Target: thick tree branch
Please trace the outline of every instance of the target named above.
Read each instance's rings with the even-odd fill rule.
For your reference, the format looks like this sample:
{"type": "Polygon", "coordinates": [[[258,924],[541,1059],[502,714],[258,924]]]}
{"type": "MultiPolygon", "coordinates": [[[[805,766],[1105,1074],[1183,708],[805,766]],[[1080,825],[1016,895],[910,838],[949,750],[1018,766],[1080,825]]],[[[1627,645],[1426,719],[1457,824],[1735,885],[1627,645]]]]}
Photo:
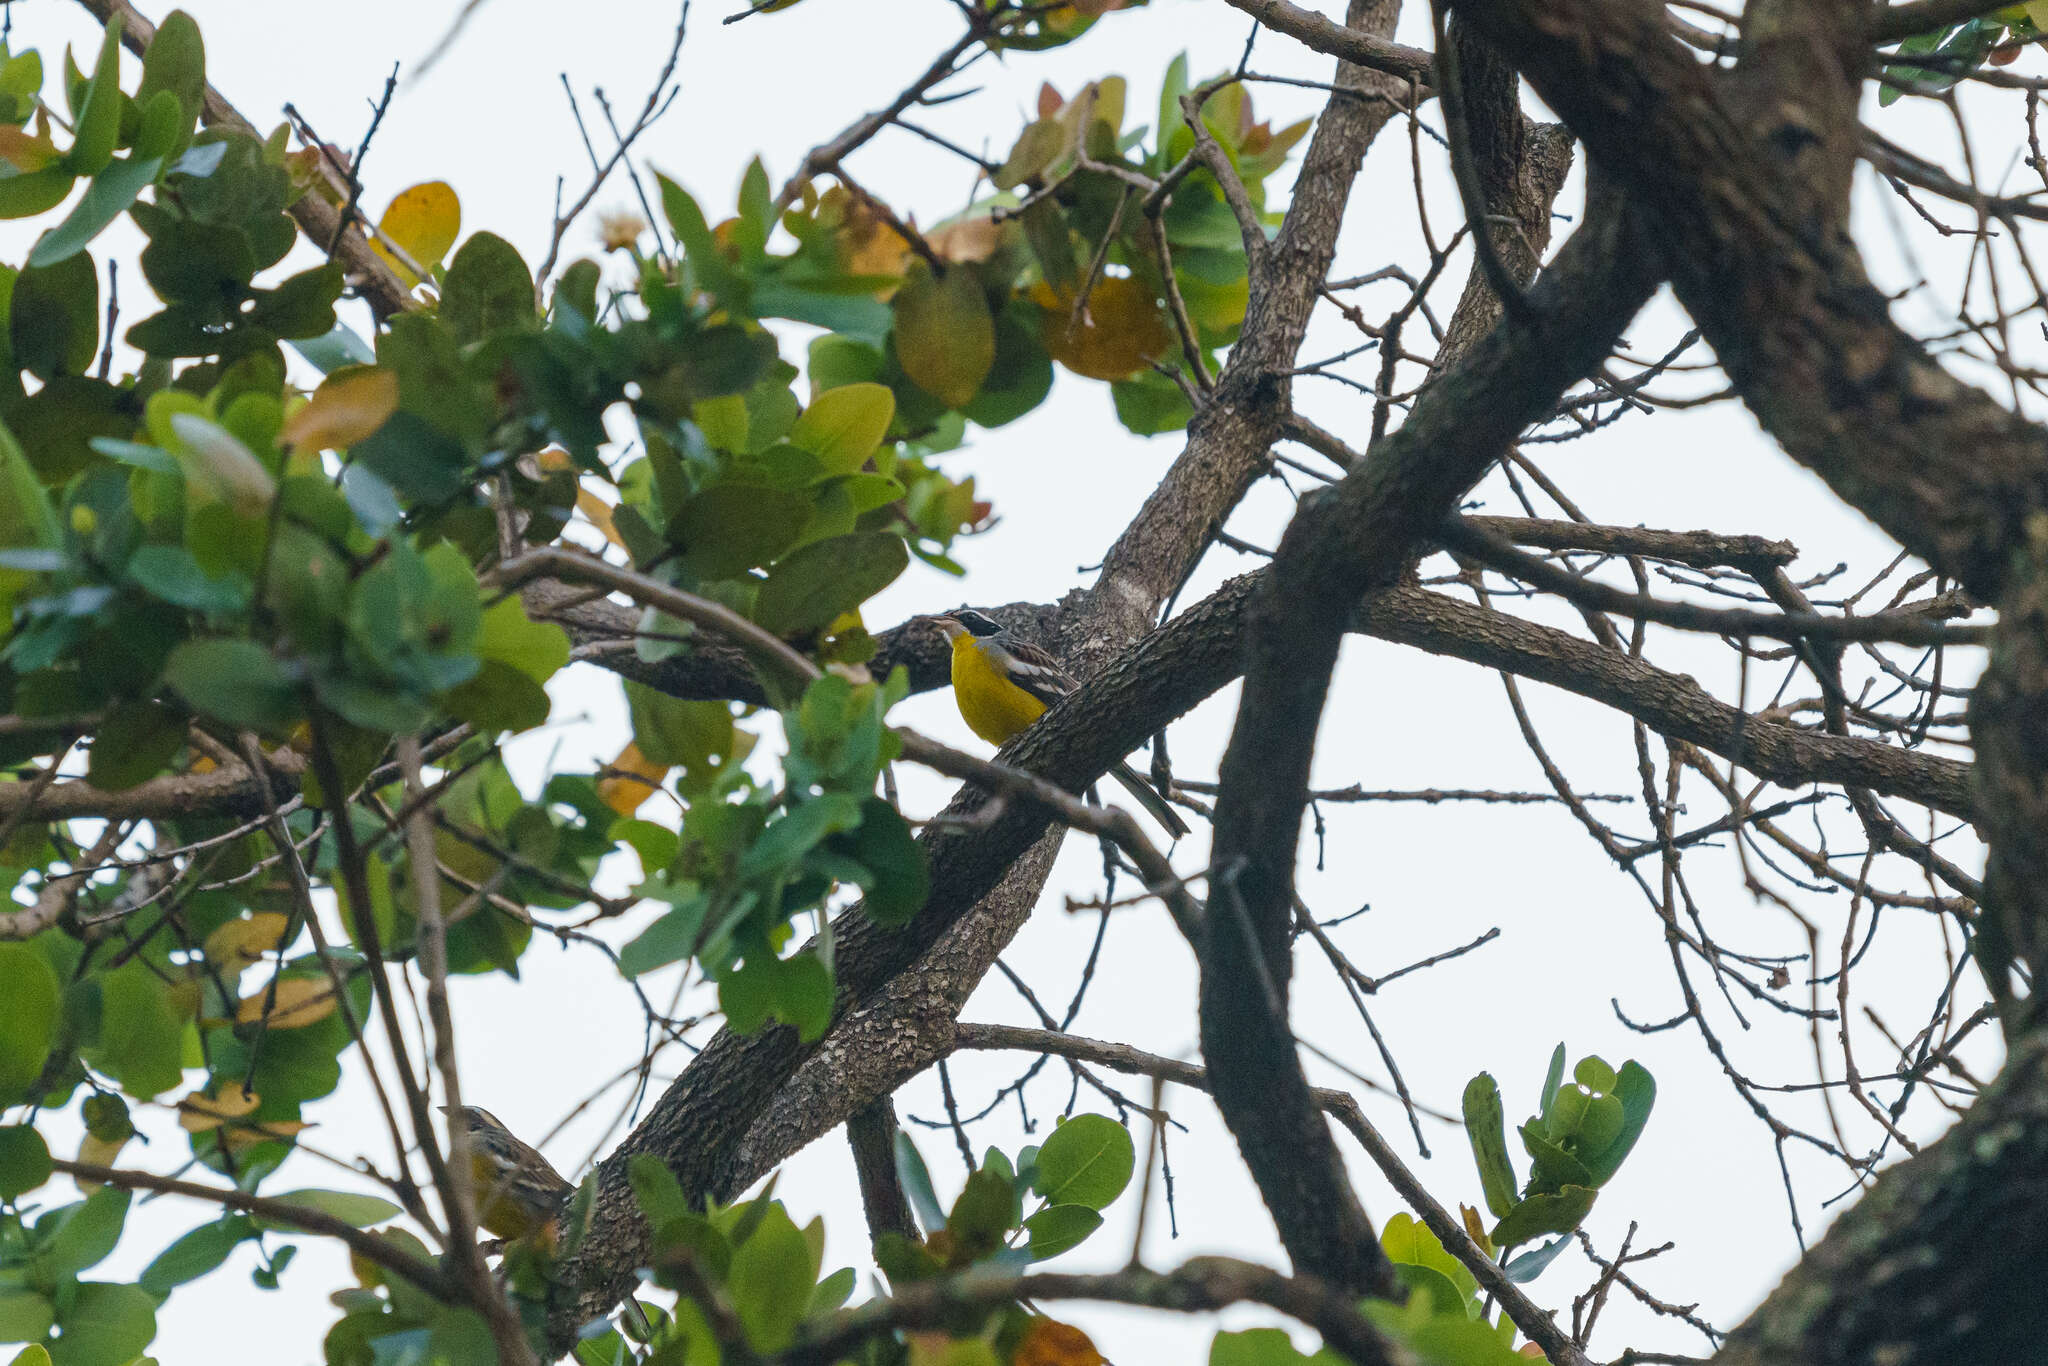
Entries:
{"type": "Polygon", "coordinates": [[[1651,253],[1635,222],[1610,201],[1574,235],[1527,301],[1526,317],[1509,317],[1421,397],[1408,421],[1340,483],[1304,498],[1245,621],[1246,683],[1221,775],[1210,909],[1202,945],[1201,1037],[1216,1096],[1298,1269],[1364,1291],[1383,1290],[1386,1264],[1361,1250],[1376,1247],[1324,1126],[1315,1117],[1286,1016],[1294,861],[1319,718],[1338,647],[1354,609],[1366,590],[1391,584],[1421,542],[1526,425],[1550,411],[1565,388],[1596,366],[1659,282],[1651,253]]]}
{"type": "MultiPolygon", "coordinates": [[[[1253,293],[1239,340],[1210,400],[1191,423],[1186,449],[1107,555],[1096,586],[1066,603],[1060,622],[1060,651],[1078,675],[1102,684],[1128,672],[1119,656],[1150,629],[1160,604],[1184,582],[1223,519],[1265,469],[1286,413],[1288,375],[1332,256],[1347,197],[1365,150],[1393,113],[1400,83],[1348,65],[1310,143],[1284,225],[1267,256],[1272,280],[1253,293]]],[[[581,1291],[571,1312],[556,1317],[557,1341],[627,1288],[646,1236],[624,1178],[627,1155],[647,1150],[665,1158],[692,1197],[722,1196],[745,1165],[737,1161],[752,1129],[814,1049],[801,1046],[792,1032],[773,1028],[744,1040],[726,1033],[716,1037],[602,1169],[592,1235],[564,1277],[581,1291]]],[[[840,1020],[943,942],[963,969],[985,971],[1035,900],[1053,852],[1018,872],[998,904],[976,908],[1046,828],[1041,810],[1014,801],[982,829],[942,824],[923,838],[934,886],[924,911],[905,930],[882,932],[855,914],[835,934],[840,1020]]],[[[1003,758],[1076,791],[1142,742],[1149,730],[1096,729],[1094,741],[1058,748],[1044,720],[1006,748],[1003,758]]],[[[1353,0],[1352,27],[1381,41],[1393,31],[1399,0],[1353,0]]],[[[907,996],[879,1013],[957,1010],[948,992],[926,993],[912,982],[907,996]]],[[[850,1090],[842,1081],[834,1104],[798,1113],[837,1122],[882,1092],[850,1090]]],[[[965,793],[947,809],[953,817],[981,809],[979,796],[965,793]]],[[[804,1123],[786,1141],[806,1142],[821,1131],[804,1123]]]]}

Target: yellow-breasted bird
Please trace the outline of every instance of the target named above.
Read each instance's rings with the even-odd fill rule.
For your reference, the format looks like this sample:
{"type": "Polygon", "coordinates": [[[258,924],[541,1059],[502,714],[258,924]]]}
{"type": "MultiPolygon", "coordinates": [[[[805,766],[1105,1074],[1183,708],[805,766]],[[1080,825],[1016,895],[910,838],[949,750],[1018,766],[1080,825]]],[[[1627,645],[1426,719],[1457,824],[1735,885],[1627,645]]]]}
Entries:
{"type": "MultiPolygon", "coordinates": [[[[1048,652],[1011,634],[990,617],[968,608],[931,618],[952,643],[951,678],[959,711],[975,734],[999,747],[1035,721],[1049,706],[1081,686],[1048,652]]],[[[1120,761],[1109,774],[1177,840],[1190,830],[1166,799],[1128,763],[1120,761]]]]}
{"type": "Polygon", "coordinates": [[[469,1139],[473,1186],[479,1226],[503,1239],[516,1240],[536,1237],[550,1245],[559,1236],[558,1218],[575,1188],[536,1150],[513,1135],[504,1124],[488,1111],[472,1106],[442,1107],[442,1111],[463,1125],[469,1139]]]}

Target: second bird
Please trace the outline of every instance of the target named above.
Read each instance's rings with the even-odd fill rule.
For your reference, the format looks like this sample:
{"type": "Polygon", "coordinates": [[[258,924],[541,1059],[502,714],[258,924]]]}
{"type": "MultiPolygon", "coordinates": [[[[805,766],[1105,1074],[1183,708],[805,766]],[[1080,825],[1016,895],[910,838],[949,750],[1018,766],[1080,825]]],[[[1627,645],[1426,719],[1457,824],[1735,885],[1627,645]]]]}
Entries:
{"type": "MultiPolygon", "coordinates": [[[[996,621],[977,611],[964,609],[931,619],[952,643],[951,678],[959,711],[973,732],[998,747],[1030,725],[1052,704],[1081,686],[1049,653],[1003,629],[996,621]]],[[[1128,763],[1119,761],[1109,772],[1176,840],[1190,829],[1163,796],[1128,763]]]]}

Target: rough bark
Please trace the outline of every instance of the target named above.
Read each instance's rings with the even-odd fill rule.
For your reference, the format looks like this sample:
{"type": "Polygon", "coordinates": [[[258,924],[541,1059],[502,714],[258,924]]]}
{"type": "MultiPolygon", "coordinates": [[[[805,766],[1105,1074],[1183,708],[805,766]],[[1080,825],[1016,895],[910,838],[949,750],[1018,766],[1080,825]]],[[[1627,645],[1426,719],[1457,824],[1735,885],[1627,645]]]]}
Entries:
{"type": "MultiPolygon", "coordinates": [[[[1061,653],[1077,674],[1111,690],[1136,670],[1125,650],[1148,631],[1162,602],[1184,581],[1229,512],[1266,467],[1285,418],[1287,377],[1327,270],[1349,191],[1366,148],[1393,111],[1398,81],[1344,66],[1338,82],[1350,91],[1378,91],[1384,99],[1334,94],[1305,154],[1296,197],[1252,287],[1243,333],[1209,401],[1191,425],[1186,449],[1109,552],[1096,586],[1061,605],[1061,653]]],[[[602,1167],[591,1237],[561,1275],[567,1291],[552,1324],[556,1341],[566,1344],[576,1324],[607,1308],[627,1287],[647,1236],[624,1177],[629,1155],[651,1151],[667,1161],[693,1199],[719,1195],[736,1172],[734,1158],[782,1088],[814,1052],[786,1029],[771,1028],[749,1038],[719,1034],[602,1167]]],[[[840,918],[835,957],[838,1021],[912,967],[959,922],[988,962],[1015,931],[1005,914],[976,907],[1045,830],[1045,814],[1013,804],[983,829],[940,828],[924,838],[934,889],[921,915],[902,931],[878,931],[856,912],[840,918]]],[[[1089,741],[1063,752],[1049,746],[1059,732],[1050,715],[1005,749],[1003,756],[1077,792],[1138,745],[1151,730],[1096,729],[1114,753],[1089,741]]],[[[1399,0],[1353,0],[1350,25],[1381,41],[1393,30],[1399,0]]],[[[1020,869],[1012,889],[1028,906],[1044,878],[1020,869]]],[[[831,1109],[844,1115],[875,1097],[844,1088],[831,1109]]],[[[981,808],[980,795],[966,792],[947,808],[956,817],[981,808]]],[[[926,998],[911,985],[919,1010],[926,998]]]]}
{"type": "Polygon", "coordinates": [[[1297,1270],[1363,1291],[1384,1290],[1360,1245],[1377,1246],[1344,1176],[1328,1127],[1315,1109],[1286,1018],[1295,857],[1320,715],[1341,637],[1362,594],[1397,579],[1412,552],[1526,425],[1551,411],[1564,390],[1598,363],[1659,282],[1648,248],[1627,216],[1613,205],[1576,232],[1527,302],[1525,317],[1504,322],[1421,397],[1407,422],[1339,483],[1304,499],[1246,616],[1246,688],[1222,767],[1210,909],[1202,944],[1201,1038],[1217,1101],[1268,1204],[1297,1270]]]}

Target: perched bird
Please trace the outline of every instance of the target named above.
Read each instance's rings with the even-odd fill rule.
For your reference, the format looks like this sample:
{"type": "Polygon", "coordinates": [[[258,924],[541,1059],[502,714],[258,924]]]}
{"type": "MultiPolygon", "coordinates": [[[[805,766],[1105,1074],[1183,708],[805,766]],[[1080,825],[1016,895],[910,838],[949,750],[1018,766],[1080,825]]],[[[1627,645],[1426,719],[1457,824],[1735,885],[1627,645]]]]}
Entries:
{"type": "Polygon", "coordinates": [[[513,1240],[538,1236],[550,1245],[559,1234],[558,1219],[574,1188],[539,1152],[516,1137],[492,1113],[474,1106],[442,1107],[442,1112],[461,1122],[469,1138],[473,1185],[479,1226],[498,1237],[513,1240]]]}
{"type": "MultiPolygon", "coordinates": [[[[441,1107],[443,1113],[460,1122],[468,1135],[478,1223],[485,1230],[507,1241],[530,1239],[551,1250],[561,1234],[560,1218],[575,1188],[538,1151],[516,1137],[490,1112],[474,1106],[441,1107]]],[[[642,1306],[629,1294],[620,1305],[624,1316],[642,1342],[651,1341],[654,1330],[642,1306]]]]}
{"type": "MultiPolygon", "coordinates": [[[[980,612],[964,609],[931,619],[952,643],[951,676],[958,708],[971,729],[982,738],[999,747],[1031,724],[1051,705],[1080,686],[1047,651],[1017,637],[980,612]]],[[[1177,840],[1190,830],[1166,799],[1128,763],[1120,761],[1109,773],[1177,840]]]]}

